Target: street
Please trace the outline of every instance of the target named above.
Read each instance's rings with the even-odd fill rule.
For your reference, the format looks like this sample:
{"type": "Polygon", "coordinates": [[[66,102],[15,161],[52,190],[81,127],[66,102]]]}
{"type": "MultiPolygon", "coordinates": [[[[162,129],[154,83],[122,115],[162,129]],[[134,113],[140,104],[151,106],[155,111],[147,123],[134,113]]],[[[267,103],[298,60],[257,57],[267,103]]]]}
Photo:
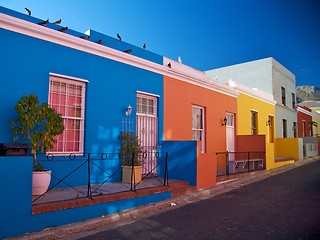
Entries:
{"type": "Polygon", "coordinates": [[[193,203],[147,218],[143,218],[131,223],[107,230],[101,229],[97,234],[95,230],[91,236],[89,232],[83,233],[83,238],[79,234],[76,238],[85,239],[208,239],[320,239],[320,161],[317,161],[289,171],[214,197],[193,203]]]}

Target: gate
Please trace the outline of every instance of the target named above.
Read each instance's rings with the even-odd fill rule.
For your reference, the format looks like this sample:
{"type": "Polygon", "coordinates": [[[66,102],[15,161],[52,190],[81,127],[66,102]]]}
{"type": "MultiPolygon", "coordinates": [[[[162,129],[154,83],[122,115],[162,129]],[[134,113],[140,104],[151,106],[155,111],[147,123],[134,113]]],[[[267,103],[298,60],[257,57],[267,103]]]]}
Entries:
{"type": "Polygon", "coordinates": [[[158,143],[157,145],[158,136],[157,132],[158,126],[158,119],[152,116],[142,115],[137,115],[137,134],[141,142],[141,146],[142,146],[144,152],[146,152],[150,153],[147,157],[143,159],[142,166],[142,174],[144,175],[149,173],[156,175],[157,158],[153,157],[153,156],[158,150],[158,143]]]}
{"type": "Polygon", "coordinates": [[[153,95],[145,94],[141,93],[137,93],[137,102],[136,125],[136,132],[141,142],[141,145],[145,152],[151,153],[143,160],[142,167],[142,174],[145,175],[150,174],[156,175],[157,171],[156,167],[157,165],[157,159],[153,156],[158,150],[158,128],[157,105],[157,96],[153,95]]]}

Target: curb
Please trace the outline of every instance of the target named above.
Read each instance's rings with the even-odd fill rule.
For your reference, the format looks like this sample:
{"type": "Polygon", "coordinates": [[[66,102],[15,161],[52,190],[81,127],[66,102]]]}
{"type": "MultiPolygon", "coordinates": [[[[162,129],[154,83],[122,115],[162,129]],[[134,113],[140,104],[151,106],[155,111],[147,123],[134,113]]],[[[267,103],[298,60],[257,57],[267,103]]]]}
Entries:
{"type": "MultiPolygon", "coordinates": [[[[270,177],[290,170],[316,161],[320,159],[319,157],[315,157],[297,161],[291,164],[286,165],[274,169],[254,172],[252,172],[238,176],[233,179],[218,183],[213,187],[196,191],[189,194],[181,195],[176,197],[152,204],[140,206],[132,209],[128,209],[123,211],[83,221],[60,226],[43,229],[42,231],[29,233],[12,238],[10,239],[61,239],[87,230],[92,232],[96,229],[103,227],[109,224],[115,224],[122,220],[126,223],[130,221],[134,221],[138,218],[143,218],[181,207],[191,202],[195,202],[222,194],[249,184],[263,180],[270,177]]],[[[112,229],[111,225],[108,229],[112,229]]]]}

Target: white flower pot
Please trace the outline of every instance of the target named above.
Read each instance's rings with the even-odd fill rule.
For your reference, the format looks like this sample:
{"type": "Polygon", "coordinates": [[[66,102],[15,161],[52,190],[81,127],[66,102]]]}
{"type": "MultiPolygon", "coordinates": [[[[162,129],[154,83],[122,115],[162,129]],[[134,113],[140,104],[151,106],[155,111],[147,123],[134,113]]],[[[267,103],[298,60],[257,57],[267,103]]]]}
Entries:
{"type": "Polygon", "coordinates": [[[44,194],[47,190],[49,186],[51,178],[51,171],[33,171],[32,184],[32,195],[40,195],[44,194]]]}

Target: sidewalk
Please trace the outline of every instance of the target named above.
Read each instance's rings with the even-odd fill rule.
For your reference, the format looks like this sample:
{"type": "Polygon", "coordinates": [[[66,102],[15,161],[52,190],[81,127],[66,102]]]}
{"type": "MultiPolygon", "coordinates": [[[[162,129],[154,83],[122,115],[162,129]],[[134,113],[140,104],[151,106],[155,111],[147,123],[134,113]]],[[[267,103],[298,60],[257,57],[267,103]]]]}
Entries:
{"type": "Polygon", "coordinates": [[[197,191],[190,194],[182,195],[178,197],[174,198],[154,204],[135,208],[112,214],[103,216],[85,221],[52,228],[46,229],[42,231],[23,235],[18,237],[12,239],[60,239],[80,232],[93,230],[103,226],[109,225],[112,229],[112,224],[118,223],[121,221],[132,221],[139,217],[147,217],[153,215],[179,207],[183,206],[189,203],[194,202],[213,197],[220,194],[224,193],[251,183],[253,183],[292,169],[296,168],[309,163],[319,160],[319,157],[315,158],[311,158],[297,161],[298,162],[267,171],[260,171],[247,173],[240,175],[232,176],[227,180],[219,183],[214,187],[197,191]]]}

